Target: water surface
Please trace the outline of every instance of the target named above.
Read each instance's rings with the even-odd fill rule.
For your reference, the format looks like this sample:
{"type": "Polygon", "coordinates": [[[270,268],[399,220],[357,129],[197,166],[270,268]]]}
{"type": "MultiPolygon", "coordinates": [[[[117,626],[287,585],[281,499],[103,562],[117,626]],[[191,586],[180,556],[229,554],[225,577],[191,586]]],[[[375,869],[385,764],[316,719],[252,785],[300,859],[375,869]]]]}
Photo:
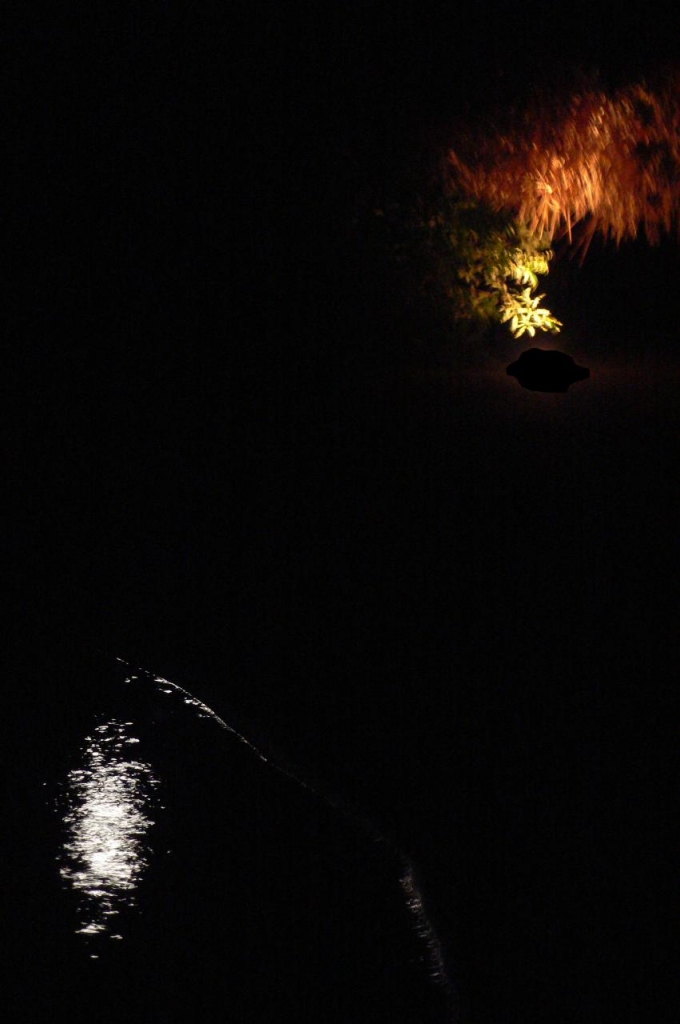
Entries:
{"type": "MultiPolygon", "coordinates": [[[[45,743],[47,759],[20,782],[25,798],[7,806],[10,826],[19,825],[11,850],[13,919],[6,920],[12,969],[10,999],[14,1020],[28,1022],[67,1012],[69,1020],[219,1021],[229,1014],[240,1021],[277,1021],[283,1012],[297,1020],[413,1020],[446,1020],[448,1002],[436,940],[425,913],[412,866],[367,823],[354,818],[266,756],[198,698],[169,680],[111,657],[97,655],[53,666],[53,681],[62,672],[74,678],[75,666],[91,672],[79,716],[58,735],[52,727],[34,731],[34,743],[45,743]]],[[[45,704],[54,703],[54,693],[41,692],[45,704]]]]}

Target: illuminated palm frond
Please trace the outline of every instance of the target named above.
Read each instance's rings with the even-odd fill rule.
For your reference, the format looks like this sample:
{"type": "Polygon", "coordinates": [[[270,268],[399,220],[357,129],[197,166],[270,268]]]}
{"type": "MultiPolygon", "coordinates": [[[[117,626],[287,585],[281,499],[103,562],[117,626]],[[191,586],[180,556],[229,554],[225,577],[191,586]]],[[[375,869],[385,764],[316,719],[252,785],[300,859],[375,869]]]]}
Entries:
{"type": "Polygon", "coordinates": [[[502,126],[460,130],[448,156],[449,186],[499,209],[511,210],[530,230],[551,240],[566,235],[572,239],[575,226],[580,224],[580,244],[585,252],[595,232],[618,243],[642,232],[653,245],[665,234],[678,230],[680,206],[680,74],[667,75],[657,88],[640,83],[610,94],[594,85],[562,98],[546,100],[537,97],[530,109],[508,118],[502,126]]]}

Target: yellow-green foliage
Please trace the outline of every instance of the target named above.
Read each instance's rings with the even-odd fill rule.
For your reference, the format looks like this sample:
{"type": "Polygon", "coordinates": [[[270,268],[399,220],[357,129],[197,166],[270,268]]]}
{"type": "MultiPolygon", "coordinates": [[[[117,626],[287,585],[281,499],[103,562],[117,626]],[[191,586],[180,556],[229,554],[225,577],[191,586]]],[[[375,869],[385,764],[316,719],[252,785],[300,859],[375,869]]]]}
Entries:
{"type": "Polygon", "coordinates": [[[558,331],[561,324],[549,311],[538,304],[544,296],[534,296],[540,275],[547,274],[552,253],[545,240],[524,228],[511,216],[493,211],[485,203],[450,194],[439,196],[437,201],[373,211],[381,227],[381,237],[393,261],[405,270],[410,287],[416,298],[423,299],[453,321],[481,325],[505,321],[516,338],[527,332],[532,336],[538,331],[558,331]]]}
{"type": "Polygon", "coordinates": [[[552,250],[547,250],[533,253],[522,248],[510,249],[508,265],[502,269],[498,268],[493,277],[493,283],[499,295],[500,315],[501,322],[509,322],[509,328],[515,337],[519,338],[527,331],[532,338],[537,330],[558,333],[563,324],[554,317],[548,309],[539,306],[540,301],[545,298],[544,294],[536,296],[532,294],[538,287],[538,275],[544,275],[548,273],[552,250]]]}
{"type": "Polygon", "coordinates": [[[514,336],[519,339],[526,331],[533,337],[538,330],[558,333],[562,325],[546,308],[539,308],[539,302],[546,296],[540,295],[532,298],[530,288],[526,287],[519,295],[510,293],[504,298],[501,322],[510,321],[509,326],[514,336]]]}

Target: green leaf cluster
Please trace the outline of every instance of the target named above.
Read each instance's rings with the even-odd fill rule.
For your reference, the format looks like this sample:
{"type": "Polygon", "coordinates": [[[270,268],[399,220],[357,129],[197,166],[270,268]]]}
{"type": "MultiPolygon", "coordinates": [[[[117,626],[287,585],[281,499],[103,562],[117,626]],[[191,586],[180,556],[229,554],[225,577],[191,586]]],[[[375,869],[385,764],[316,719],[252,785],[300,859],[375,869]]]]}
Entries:
{"type": "Polygon", "coordinates": [[[545,295],[534,296],[541,276],[547,274],[553,253],[548,243],[518,222],[511,213],[496,210],[462,195],[441,195],[427,202],[420,200],[411,205],[399,204],[374,210],[375,237],[401,272],[411,302],[426,301],[457,322],[491,326],[495,323],[506,323],[515,337],[542,331],[558,332],[562,324],[540,302],[545,295]]]}
{"type": "Polygon", "coordinates": [[[547,308],[538,308],[539,302],[546,296],[540,295],[532,298],[530,286],[517,295],[509,292],[504,298],[501,322],[509,322],[510,330],[517,339],[527,332],[533,337],[537,330],[546,331],[557,334],[562,326],[561,322],[554,317],[547,308]]]}

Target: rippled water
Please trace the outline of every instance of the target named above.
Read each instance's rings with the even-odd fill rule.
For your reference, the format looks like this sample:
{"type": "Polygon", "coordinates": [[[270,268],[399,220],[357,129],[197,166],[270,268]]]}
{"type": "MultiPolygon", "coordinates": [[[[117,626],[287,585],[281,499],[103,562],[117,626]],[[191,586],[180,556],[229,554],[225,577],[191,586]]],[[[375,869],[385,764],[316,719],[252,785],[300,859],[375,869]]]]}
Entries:
{"type": "Polygon", "coordinates": [[[131,756],[140,739],[134,735],[134,722],[113,719],[96,725],[83,743],[81,767],[70,771],[65,784],[63,823],[64,837],[60,860],[60,876],[70,884],[79,897],[79,933],[86,936],[108,935],[111,939],[119,940],[123,937],[115,931],[121,908],[134,907],[136,894],[152,853],[147,834],[153,825],[153,815],[161,810],[157,796],[160,782],[150,764],[131,756]]]}
{"type": "MultiPolygon", "coordinates": [[[[150,762],[135,756],[140,746],[140,722],[97,715],[91,733],[83,739],[78,758],[78,766],[69,771],[56,802],[63,837],[58,857],[60,876],[77,897],[77,933],[87,938],[122,939],[117,929],[121,915],[134,909],[137,902],[137,893],[154,854],[153,828],[165,809],[159,792],[163,786],[157,770],[150,762]]],[[[138,673],[126,676],[122,684],[143,687],[149,700],[162,702],[152,713],[154,720],[164,722],[180,713],[183,705],[188,714],[210,721],[245,745],[259,761],[270,764],[266,757],[197,698],[166,679],[139,668],[138,673]],[[163,698],[175,698],[163,707],[163,698]]],[[[309,788],[305,783],[276,766],[302,787],[309,788]]],[[[98,958],[100,952],[90,952],[91,958],[98,958]]]]}
{"type": "Polygon", "coordinates": [[[244,1024],[279,1021],[283,1015],[299,1021],[448,1021],[443,965],[412,866],[377,833],[272,760],[192,694],[168,680],[118,659],[98,658],[90,667],[94,677],[82,679],[79,713],[70,713],[58,686],[44,693],[42,731],[34,730],[33,739],[44,744],[44,756],[17,790],[14,865],[14,972],[9,1004],[15,1022],[47,1021],[66,1014],[71,1021],[218,1022],[228,1014],[244,1024]]]}

